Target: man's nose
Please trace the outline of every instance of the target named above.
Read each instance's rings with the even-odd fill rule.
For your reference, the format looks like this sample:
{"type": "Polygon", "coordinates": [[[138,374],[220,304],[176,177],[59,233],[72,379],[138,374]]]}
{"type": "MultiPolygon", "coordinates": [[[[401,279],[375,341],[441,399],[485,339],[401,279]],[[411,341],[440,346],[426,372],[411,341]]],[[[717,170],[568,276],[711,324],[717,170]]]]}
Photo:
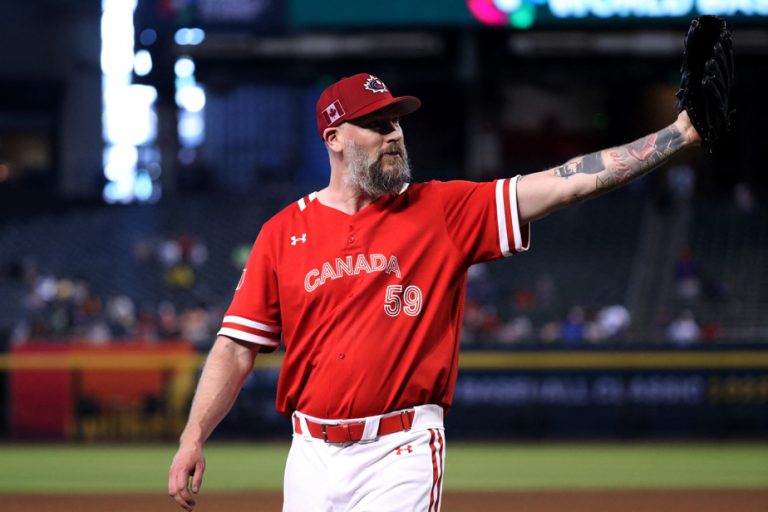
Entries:
{"type": "Polygon", "coordinates": [[[403,133],[401,128],[398,124],[392,123],[389,127],[389,132],[385,134],[387,141],[400,141],[403,137],[403,133]]]}

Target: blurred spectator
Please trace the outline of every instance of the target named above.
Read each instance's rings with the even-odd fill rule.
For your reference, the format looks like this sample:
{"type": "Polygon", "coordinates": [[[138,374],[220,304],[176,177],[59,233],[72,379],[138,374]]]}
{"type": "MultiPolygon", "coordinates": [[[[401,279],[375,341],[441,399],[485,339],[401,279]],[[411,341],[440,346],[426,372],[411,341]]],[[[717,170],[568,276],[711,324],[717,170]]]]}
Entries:
{"type": "Polygon", "coordinates": [[[687,309],[680,312],[676,318],[671,322],[667,329],[667,335],[669,339],[674,345],[681,346],[685,346],[693,344],[699,341],[701,333],[701,329],[695,320],[692,311],[687,309]]]}
{"type": "Polygon", "coordinates": [[[28,297],[30,299],[29,304],[32,308],[43,307],[45,303],[52,301],[56,295],[57,291],[57,280],[52,276],[38,276],[34,281],[32,292],[28,297]]]}
{"type": "Polygon", "coordinates": [[[84,329],[82,337],[86,342],[92,345],[107,345],[114,339],[111,333],[108,325],[105,319],[101,318],[94,318],[88,326],[84,329]]]}
{"type": "Polygon", "coordinates": [[[146,263],[154,259],[165,269],[163,275],[166,285],[172,288],[190,289],[195,285],[196,279],[195,269],[201,267],[208,261],[209,253],[206,244],[190,233],[182,233],[175,237],[164,238],[159,240],[149,239],[138,240],[134,247],[134,255],[138,261],[146,263]]]}
{"type": "Polygon", "coordinates": [[[479,264],[471,266],[468,272],[467,287],[467,299],[465,305],[461,341],[465,344],[485,342],[494,342],[500,322],[497,304],[497,292],[496,283],[489,277],[486,264],[479,264]]]}
{"type": "Polygon", "coordinates": [[[209,253],[207,246],[200,240],[186,239],[182,247],[182,253],[184,258],[195,267],[201,267],[208,261],[209,253]]]}
{"type": "Polygon", "coordinates": [[[161,241],[158,253],[160,261],[167,267],[172,267],[181,263],[188,264],[195,267],[199,267],[206,263],[208,256],[208,250],[205,244],[194,236],[188,233],[182,233],[174,238],[171,238],[161,241]]]}
{"type": "Polygon", "coordinates": [[[701,281],[698,268],[693,258],[692,252],[689,248],[685,248],[681,253],[675,263],[674,274],[676,286],[676,292],[678,299],[690,302],[695,300],[699,297],[701,290],[701,281]]]}
{"type": "Polygon", "coordinates": [[[535,302],[535,297],[533,291],[528,288],[520,288],[515,291],[514,296],[514,302],[515,310],[519,312],[525,312],[529,310],[534,306],[535,302]]]}
{"type": "Polygon", "coordinates": [[[706,273],[695,261],[690,249],[686,248],[681,253],[675,264],[675,268],[674,272],[676,287],[676,293],[678,300],[688,303],[692,303],[702,298],[709,301],[720,302],[727,299],[729,292],[727,285],[719,277],[714,277],[706,273]]]}
{"type": "Polygon", "coordinates": [[[474,300],[468,298],[465,305],[463,322],[462,341],[465,344],[479,343],[485,341],[494,341],[500,322],[497,311],[496,306],[490,303],[485,304],[481,304],[474,300]]]}
{"type": "Polygon", "coordinates": [[[136,309],[134,303],[131,298],[123,294],[114,294],[107,300],[106,307],[106,313],[107,319],[112,335],[118,337],[124,337],[132,335],[135,331],[136,325],[136,309]]]}
{"type": "Polygon", "coordinates": [[[550,344],[555,342],[559,340],[561,335],[561,328],[559,323],[555,321],[549,321],[544,324],[541,328],[539,332],[539,338],[542,342],[546,344],[550,344]]]}
{"type": "Polygon", "coordinates": [[[530,318],[524,315],[520,315],[505,323],[498,329],[497,337],[499,344],[510,345],[518,343],[532,341],[533,326],[530,318]]]}
{"type": "Polygon", "coordinates": [[[207,352],[210,348],[214,339],[213,327],[210,314],[203,304],[183,311],[180,320],[180,329],[182,338],[192,343],[200,352],[207,352]]]}
{"type": "Polygon", "coordinates": [[[688,201],[693,195],[695,187],[695,173],[692,167],[687,164],[672,166],[666,175],[668,188],[673,199],[677,202],[688,201]]]}
{"type": "Polygon", "coordinates": [[[560,327],[560,339],[565,345],[572,346],[576,346],[580,345],[584,342],[586,325],[584,309],[580,306],[573,306],[569,311],[565,320],[560,327]]]}
{"type": "Polygon", "coordinates": [[[713,322],[706,322],[701,325],[701,341],[709,343],[719,341],[721,334],[721,328],[717,323],[713,322]]]}
{"type": "Polygon", "coordinates": [[[158,307],[157,335],[160,340],[177,339],[181,337],[181,332],[177,310],[174,304],[168,301],[163,301],[158,307]]]}
{"type": "Polygon", "coordinates": [[[19,345],[32,338],[33,328],[32,329],[33,322],[26,319],[20,319],[13,327],[10,334],[9,341],[10,345],[19,345]]]}
{"type": "Polygon", "coordinates": [[[178,265],[182,260],[182,250],[180,244],[175,239],[167,239],[160,242],[157,248],[157,256],[160,263],[164,266],[169,268],[178,265]]]}
{"type": "Polygon", "coordinates": [[[158,334],[157,319],[154,310],[151,305],[145,304],[140,309],[136,318],[135,337],[139,340],[147,342],[152,342],[157,340],[158,334]]]}
{"type": "Polygon", "coordinates": [[[496,282],[489,276],[487,264],[477,264],[470,267],[468,271],[467,286],[467,298],[474,299],[478,304],[482,305],[495,304],[497,299],[497,291],[496,282]]]}
{"type": "Polygon", "coordinates": [[[544,273],[537,275],[534,287],[535,302],[538,308],[545,310],[550,310],[556,307],[557,303],[557,290],[554,278],[549,274],[544,273]]]}
{"type": "Polygon", "coordinates": [[[74,303],[72,324],[77,333],[81,332],[100,320],[104,312],[101,298],[91,293],[88,289],[85,295],[74,303]]]}
{"type": "Polygon", "coordinates": [[[612,340],[616,340],[625,334],[631,323],[631,318],[629,310],[621,304],[615,304],[601,308],[596,316],[595,326],[597,327],[597,341],[612,340]]]}
{"type": "Polygon", "coordinates": [[[105,300],[93,292],[89,283],[83,279],[58,278],[51,275],[37,275],[33,270],[27,275],[28,289],[23,299],[24,314],[14,325],[10,333],[10,343],[18,344],[33,340],[80,342],[101,345],[126,339],[151,342],[161,339],[186,339],[204,350],[213,341],[215,325],[221,318],[221,311],[200,304],[184,310],[179,314],[175,305],[167,300],[156,308],[146,303],[138,312],[133,299],[125,294],[114,292],[105,300]]]}
{"type": "Polygon", "coordinates": [[[164,279],[167,285],[172,288],[176,288],[189,289],[193,287],[196,279],[194,271],[190,265],[182,263],[180,263],[169,268],[164,275],[164,279]]]}

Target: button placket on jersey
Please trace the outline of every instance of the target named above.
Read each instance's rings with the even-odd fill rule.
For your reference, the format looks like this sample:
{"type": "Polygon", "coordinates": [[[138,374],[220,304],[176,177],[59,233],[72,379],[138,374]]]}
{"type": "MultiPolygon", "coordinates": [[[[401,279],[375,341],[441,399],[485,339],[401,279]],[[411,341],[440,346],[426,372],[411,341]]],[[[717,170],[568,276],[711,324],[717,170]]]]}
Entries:
{"type": "MultiPolygon", "coordinates": [[[[344,248],[343,252],[345,256],[352,256],[353,266],[359,253],[357,249],[360,247],[358,240],[357,231],[353,223],[349,223],[347,231],[345,234],[344,248]]],[[[346,284],[345,290],[348,298],[353,297],[356,283],[356,279],[353,278],[345,280],[346,284]]]]}
{"type": "MultiPolygon", "coordinates": [[[[359,254],[359,247],[356,231],[354,224],[349,223],[345,232],[343,232],[343,238],[342,242],[343,248],[342,253],[344,257],[351,256],[353,267],[355,264],[357,255],[359,254]]],[[[357,281],[356,276],[350,276],[343,280],[346,297],[350,300],[354,295],[354,289],[357,281]]],[[[346,350],[342,348],[337,355],[337,362],[343,363],[347,355],[346,350]]]]}

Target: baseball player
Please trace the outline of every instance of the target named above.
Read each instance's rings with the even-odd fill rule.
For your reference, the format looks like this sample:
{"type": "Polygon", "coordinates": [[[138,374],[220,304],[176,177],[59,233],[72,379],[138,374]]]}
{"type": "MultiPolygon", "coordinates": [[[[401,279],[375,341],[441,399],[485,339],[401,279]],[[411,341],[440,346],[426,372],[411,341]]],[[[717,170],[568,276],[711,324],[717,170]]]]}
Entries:
{"type": "Polygon", "coordinates": [[[293,439],[285,470],[284,511],[440,511],[446,443],[442,418],[451,405],[455,382],[467,270],[473,264],[511,256],[529,249],[531,222],[560,208],[614,189],[645,174],[700,139],[684,110],[670,126],[629,144],[575,158],[561,166],[533,174],[480,183],[464,181],[413,183],[400,119],[420,108],[420,100],[411,96],[394,97],[381,79],[365,73],[341,79],[322,92],[316,107],[318,133],[328,150],[331,177],[328,187],[300,198],[265,223],[258,235],[200,379],[187,424],[169,473],[169,493],[185,510],[193,510],[205,467],[202,445],[230,409],[258,354],[274,351],[282,342],[285,352],[276,395],[277,410],[292,419],[293,439]]]}

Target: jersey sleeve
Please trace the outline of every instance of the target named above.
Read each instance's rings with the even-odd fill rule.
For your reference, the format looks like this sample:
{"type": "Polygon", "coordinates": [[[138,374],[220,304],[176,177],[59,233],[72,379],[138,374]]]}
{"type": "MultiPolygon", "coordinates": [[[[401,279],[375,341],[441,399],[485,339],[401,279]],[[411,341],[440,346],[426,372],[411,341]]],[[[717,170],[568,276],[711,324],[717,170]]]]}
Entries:
{"type": "Polygon", "coordinates": [[[464,181],[453,181],[438,184],[443,204],[447,229],[451,238],[459,251],[466,255],[469,265],[509,256],[528,250],[530,243],[530,225],[521,225],[517,205],[517,183],[519,176],[480,183],[464,181]]]}
{"type": "Polygon", "coordinates": [[[235,291],[233,299],[225,315],[220,329],[217,334],[244,341],[262,345],[261,352],[272,352],[278,347],[282,330],[281,325],[277,276],[269,250],[268,236],[263,229],[254,244],[235,291]]]}

